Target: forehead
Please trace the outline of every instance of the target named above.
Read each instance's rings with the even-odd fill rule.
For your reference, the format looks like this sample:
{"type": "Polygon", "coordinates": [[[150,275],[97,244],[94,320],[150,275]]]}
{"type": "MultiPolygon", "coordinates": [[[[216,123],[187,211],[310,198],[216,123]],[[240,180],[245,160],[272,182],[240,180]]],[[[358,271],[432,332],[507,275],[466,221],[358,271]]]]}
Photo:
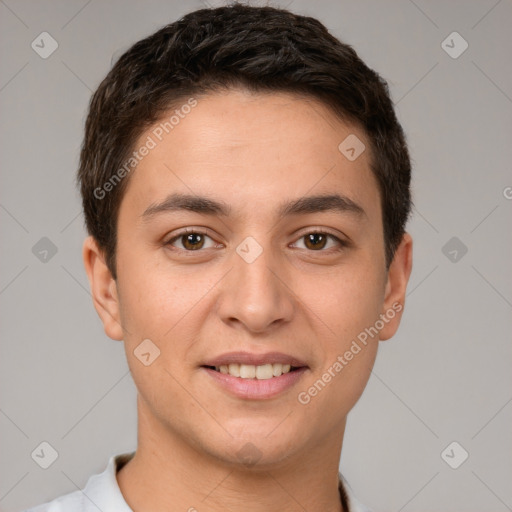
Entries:
{"type": "Polygon", "coordinates": [[[151,148],[139,161],[131,176],[120,210],[129,208],[140,216],[150,205],[163,201],[172,192],[214,197],[229,203],[235,213],[248,214],[256,208],[263,213],[278,205],[282,206],[283,200],[302,197],[306,195],[337,192],[359,204],[365,204],[364,209],[380,216],[380,200],[376,181],[370,168],[369,143],[363,131],[355,126],[344,123],[327,107],[317,100],[288,93],[253,93],[243,90],[231,90],[190,99],[186,98],[141,135],[135,149],[146,145],[151,148]]]}

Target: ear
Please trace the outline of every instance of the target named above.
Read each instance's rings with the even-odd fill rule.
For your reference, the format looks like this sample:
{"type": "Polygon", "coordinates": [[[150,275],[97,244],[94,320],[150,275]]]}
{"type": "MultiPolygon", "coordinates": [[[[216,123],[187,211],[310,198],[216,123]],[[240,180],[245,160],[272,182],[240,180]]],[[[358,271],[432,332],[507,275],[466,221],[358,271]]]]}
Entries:
{"type": "Polygon", "coordinates": [[[106,264],[103,253],[99,248],[94,238],[90,236],[85,239],[83,246],[83,259],[86,272],[89,280],[94,306],[103,324],[105,332],[111,339],[121,341],[123,338],[123,331],[120,320],[120,312],[117,288],[117,284],[106,264]]]}
{"type": "Polygon", "coordinates": [[[405,301],[406,290],[412,268],[412,237],[407,233],[405,233],[395,253],[393,260],[389,266],[382,315],[385,324],[384,328],[380,331],[380,340],[386,340],[392,337],[396,332],[400,323],[403,312],[405,301]]]}

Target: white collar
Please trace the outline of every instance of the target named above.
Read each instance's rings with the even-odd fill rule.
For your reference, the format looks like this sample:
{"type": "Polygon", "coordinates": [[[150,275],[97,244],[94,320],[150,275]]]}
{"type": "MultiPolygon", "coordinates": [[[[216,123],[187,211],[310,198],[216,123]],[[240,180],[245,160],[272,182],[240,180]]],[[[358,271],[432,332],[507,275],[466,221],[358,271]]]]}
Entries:
{"type": "MultiPolygon", "coordinates": [[[[26,512],[51,512],[58,510],[89,512],[96,512],[100,510],[104,512],[133,512],[126,502],[119,487],[116,476],[117,471],[132,458],[135,452],[110,456],[107,467],[102,473],[91,476],[83,490],[62,496],[50,503],[32,509],[26,512]]],[[[349,512],[371,512],[362,505],[354,496],[344,477],[339,472],[340,494],[349,512]]]]}

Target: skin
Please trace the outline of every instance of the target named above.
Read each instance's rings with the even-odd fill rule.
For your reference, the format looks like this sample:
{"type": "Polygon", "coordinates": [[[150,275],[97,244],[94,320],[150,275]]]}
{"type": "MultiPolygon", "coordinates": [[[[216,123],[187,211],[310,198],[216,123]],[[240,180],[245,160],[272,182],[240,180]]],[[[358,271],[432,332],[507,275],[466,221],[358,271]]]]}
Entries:
{"type": "MultiPolygon", "coordinates": [[[[379,341],[393,337],[401,319],[401,311],[306,405],[299,403],[297,393],[308,389],[349,348],[357,335],[372,325],[396,303],[403,304],[412,263],[412,238],[406,233],[388,270],[386,269],[380,197],[376,181],[370,170],[370,146],[363,130],[340,121],[322,102],[285,93],[254,94],[240,89],[199,97],[197,105],[139,164],[131,176],[121,204],[118,221],[117,280],[113,280],[101,251],[90,236],[84,243],[83,256],[96,308],[109,338],[124,341],[128,361],[138,392],[138,448],[135,456],[117,475],[122,494],[133,511],[236,510],[259,511],[342,510],[337,487],[338,469],[347,414],[363,392],[375,360],[379,341]],[[309,368],[292,388],[269,400],[252,400],[230,396],[201,367],[207,360],[226,352],[242,350],[259,354],[277,350],[306,361],[309,368]],[[276,211],[280,203],[314,195],[335,193],[348,197],[365,211],[360,216],[352,212],[323,211],[278,218],[276,211]],[[209,197],[231,206],[230,216],[207,215],[191,211],[168,211],[144,220],[143,211],[175,192],[209,197]],[[366,144],[366,150],[352,163],[337,148],[350,133],[366,144]],[[254,238],[264,251],[253,263],[247,263],[235,250],[248,235],[254,238]],[[133,353],[143,339],[150,339],[160,349],[160,356],[147,367],[133,353]],[[186,238],[173,239],[185,228],[209,232],[207,237],[192,240],[201,249],[191,250],[186,238]],[[249,441],[257,449],[258,462],[246,466],[237,454],[249,441]],[[333,238],[308,244],[306,234],[326,231],[349,244],[343,247],[333,238]]],[[[151,133],[151,128],[140,137],[141,144],[151,133]]]]}

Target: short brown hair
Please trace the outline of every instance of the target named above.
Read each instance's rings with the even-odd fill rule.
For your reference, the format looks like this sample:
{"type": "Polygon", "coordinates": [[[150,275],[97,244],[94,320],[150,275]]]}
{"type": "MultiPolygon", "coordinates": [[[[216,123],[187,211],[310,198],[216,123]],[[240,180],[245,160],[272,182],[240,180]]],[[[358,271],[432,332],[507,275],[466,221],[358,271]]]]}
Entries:
{"type": "Polygon", "coordinates": [[[121,56],[91,98],[77,177],[80,186],[87,230],[95,239],[103,252],[112,275],[116,278],[115,251],[118,212],[129,177],[124,178],[99,198],[98,193],[123,165],[143,131],[155,123],[167,111],[188,97],[240,86],[255,92],[294,92],[320,100],[342,119],[355,123],[363,129],[371,143],[372,169],[380,188],[386,261],[388,267],[403,236],[411,207],[410,187],[411,171],[410,159],[403,131],[396,117],[386,82],[359,58],[353,48],[331,35],[323,24],[314,18],[294,14],[284,9],[236,5],[194,11],[135,44],[121,56]]]}

